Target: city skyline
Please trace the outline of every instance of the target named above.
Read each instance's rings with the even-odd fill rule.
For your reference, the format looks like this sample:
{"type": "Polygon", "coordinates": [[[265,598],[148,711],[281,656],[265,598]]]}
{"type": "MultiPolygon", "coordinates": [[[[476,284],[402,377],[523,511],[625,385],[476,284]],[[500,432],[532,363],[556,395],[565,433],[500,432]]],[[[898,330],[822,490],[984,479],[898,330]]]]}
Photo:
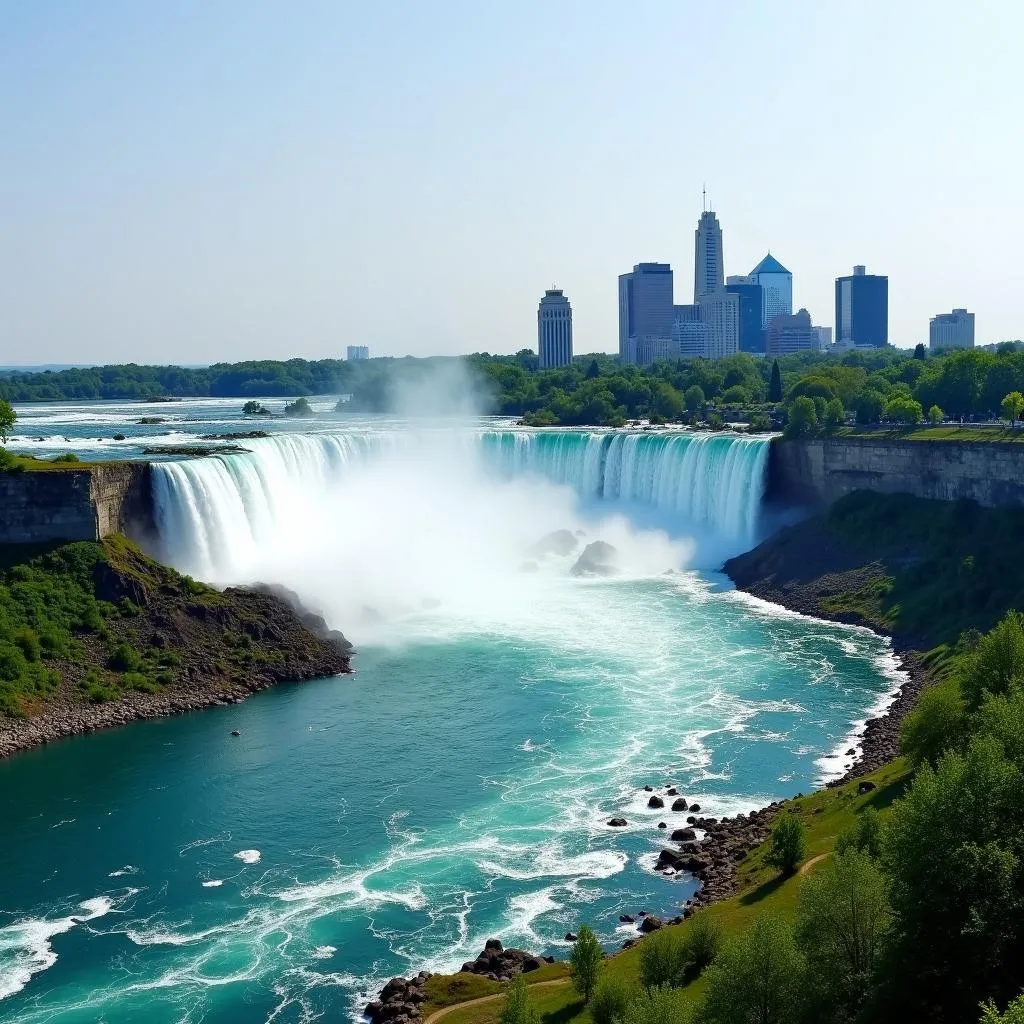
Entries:
{"type": "Polygon", "coordinates": [[[835,278],[862,263],[890,276],[889,341],[906,348],[927,339],[930,318],[955,307],[979,311],[979,344],[1024,335],[1018,304],[1005,279],[1024,220],[1015,177],[1024,144],[1012,129],[1024,74],[1013,43],[1024,28],[1024,10],[1000,7],[997,33],[982,9],[940,1],[925,7],[868,0],[852,9],[810,3],[694,8],[649,0],[628,11],[611,3],[522,3],[513,9],[456,2],[437,11],[404,1],[385,7],[315,4],[304,10],[230,0],[213,8],[187,0],[175,5],[7,5],[0,34],[0,105],[7,130],[0,144],[5,186],[0,195],[0,338],[7,363],[23,352],[35,362],[167,361],[342,355],[350,343],[380,355],[511,351],[530,344],[538,286],[555,278],[573,300],[576,349],[616,351],[616,297],[608,282],[640,259],[667,262],[689,278],[694,212],[705,182],[710,205],[727,217],[726,272],[744,273],[771,250],[800,282],[793,300],[821,324],[830,324],[835,278]],[[772,117],[750,99],[770,86],[772,117]],[[691,49],[681,67],[680,45],[696,38],[716,43],[691,49]],[[558,60],[549,59],[552,38],[566,41],[558,60]],[[801,54],[792,67],[779,65],[780,52],[801,54]],[[957,145],[938,148],[956,124],[957,145]],[[623,63],[623,47],[643,58],[623,63]],[[935,58],[955,52],[955,68],[935,58]]]}

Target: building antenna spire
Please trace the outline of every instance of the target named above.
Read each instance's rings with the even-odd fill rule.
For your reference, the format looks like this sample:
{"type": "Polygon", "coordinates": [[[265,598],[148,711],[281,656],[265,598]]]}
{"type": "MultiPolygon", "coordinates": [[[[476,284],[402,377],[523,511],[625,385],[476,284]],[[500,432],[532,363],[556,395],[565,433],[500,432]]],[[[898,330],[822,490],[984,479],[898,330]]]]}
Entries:
{"type": "Polygon", "coordinates": [[[702,189],[702,202],[703,212],[707,212],[706,193],[706,182],[702,189]]]}

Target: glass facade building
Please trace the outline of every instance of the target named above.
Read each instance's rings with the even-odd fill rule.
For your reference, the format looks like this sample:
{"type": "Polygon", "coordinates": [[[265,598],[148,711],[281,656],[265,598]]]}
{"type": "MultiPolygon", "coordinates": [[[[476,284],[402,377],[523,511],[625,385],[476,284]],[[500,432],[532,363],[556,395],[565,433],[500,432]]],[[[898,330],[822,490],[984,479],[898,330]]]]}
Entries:
{"type": "Polygon", "coordinates": [[[888,343],[888,276],[866,274],[865,266],[854,266],[853,275],[837,278],[835,284],[835,336],[837,344],[851,344],[862,346],[885,347],[888,343]]]}

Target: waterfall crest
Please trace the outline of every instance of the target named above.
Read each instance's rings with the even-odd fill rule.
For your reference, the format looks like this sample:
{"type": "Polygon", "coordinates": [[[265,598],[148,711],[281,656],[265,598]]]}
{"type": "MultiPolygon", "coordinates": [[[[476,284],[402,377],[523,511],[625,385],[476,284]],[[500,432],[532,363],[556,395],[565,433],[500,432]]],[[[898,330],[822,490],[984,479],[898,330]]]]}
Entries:
{"type": "Polygon", "coordinates": [[[155,516],[165,557],[179,567],[207,579],[223,576],[219,569],[248,562],[263,544],[273,543],[277,530],[303,522],[303,509],[329,488],[343,489],[346,472],[397,452],[416,457],[434,450],[439,443],[455,448],[456,457],[479,465],[483,472],[507,479],[536,476],[573,488],[583,505],[602,504],[658,509],[670,525],[702,527],[742,546],[752,543],[756,535],[768,453],[768,440],[724,434],[566,430],[551,431],[491,430],[458,434],[421,435],[410,432],[285,434],[252,442],[250,452],[153,465],[155,516]]]}

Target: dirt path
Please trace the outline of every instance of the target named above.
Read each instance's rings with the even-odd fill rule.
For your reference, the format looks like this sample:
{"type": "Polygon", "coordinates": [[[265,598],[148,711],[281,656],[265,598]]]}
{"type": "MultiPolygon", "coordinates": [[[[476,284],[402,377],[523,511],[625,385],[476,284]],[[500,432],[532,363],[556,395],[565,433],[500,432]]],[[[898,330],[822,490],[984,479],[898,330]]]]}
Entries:
{"type": "MultiPolygon", "coordinates": [[[[505,993],[499,992],[441,1008],[433,1013],[424,1020],[422,1024],[432,1024],[451,1013],[457,1010],[494,1001],[503,997],[505,993]]],[[[567,984],[569,979],[565,977],[542,982],[538,982],[528,987],[532,989],[567,984]]]]}
{"type": "Polygon", "coordinates": [[[816,856],[805,862],[800,868],[798,872],[800,876],[806,875],[814,865],[827,858],[830,854],[828,853],[824,853],[816,856]]]}

